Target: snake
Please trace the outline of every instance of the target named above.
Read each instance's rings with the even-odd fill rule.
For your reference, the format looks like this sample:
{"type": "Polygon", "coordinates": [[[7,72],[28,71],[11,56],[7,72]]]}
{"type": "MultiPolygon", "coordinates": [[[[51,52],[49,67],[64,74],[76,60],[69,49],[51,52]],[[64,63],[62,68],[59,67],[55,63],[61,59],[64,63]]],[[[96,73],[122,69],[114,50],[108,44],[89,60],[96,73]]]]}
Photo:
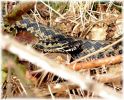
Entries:
{"type": "MultiPolygon", "coordinates": [[[[2,31],[4,32],[11,33],[18,33],[20,31],[26,31],[32,34],[38,38],[39,40],[37,44],[32,45],[33,48],[39,51],[46,53],[50,52],[51,53],[68,53],[72,55],[73,60],[77,59],[83,56],[85,56],[98,50],[101,48],[103,48],[111,44],[113,42],[102,40],[87,40],[76,38],[69,36],[68,36],[60,31],[55,30],[52,28],[44,25],[28,18],[24,18],[21,20],[17,21],[13,24],[11,24],[11,25],[3,21],[2,27],[2,31]]],[[[122,54],[122,41],[116,44],[117,45],[112,46],[108,49],[98,53],[98,54],[91,56],[87,59],[96,59],[103,58],[107,56],[116,56],[114,55],[122,54]]],[[[92,71],[96,72],[96,70],[92,69],[91,72],[93,73],[92,71]]]]}
{"type": "MultiPolygon", "coordinates": [[[[54,53],[52,52],[61,53],[68,53],[72,55],[74,59],[76,59],[80,57],[84,56],[90,53],[94,52],[99,49],[111,44],[111,42],[110,41],[100,40],[87,40],[75,38],[67,35],[59,31],[55,30],[52,28],[44,25],[28,18],[25,18],[25,17],[21,20],[17,21],[13,24],[9,25],[5,23],[3,25],[3,31],[6,32],[12,33],[13,32],[17,32],[21,30],[30,32],[32,34],[38,38],[39,39],[38,43],[37,43],[32,47],[39,51],[41,51],[45,53],[49,52],[54,53]]],[[[103,52],[101,52],[96,55],[91,56],[91,59],[102,58],[104,58],[106,56],[113,56],[118,54],[122,54],[122,42],[119,43],[111,47],[103,52]]]]}

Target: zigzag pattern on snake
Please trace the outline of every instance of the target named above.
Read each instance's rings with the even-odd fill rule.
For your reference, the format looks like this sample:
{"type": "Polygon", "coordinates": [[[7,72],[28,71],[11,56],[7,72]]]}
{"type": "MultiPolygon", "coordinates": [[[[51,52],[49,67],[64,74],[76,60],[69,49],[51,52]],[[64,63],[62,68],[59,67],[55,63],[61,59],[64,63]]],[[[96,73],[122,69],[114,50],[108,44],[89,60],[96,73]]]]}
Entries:
{"type": "MultiPolygon", "coordinates": [[[[39,42],[33,46],[36,49],[45,52],[57,52],[70,53],[73,57],[74,58],[78,58],[82,56],[84,56],[97,50],[106,46],[110,44],[112,42],[106,41],[98,41],[88,40],[76,39],[72,37],[66,35],[60,32],[58,32],[49,27],[47,27],[43,25],[31,20],[27,18],[23,18],[25,19],[18,21],[13,25],[11,25],[11,27],[8,25],[4,24],[4,31],[10,32],[22,30],[28,31],[33,34],[39,38],[39,42]]],[[[118,54],[122,54],[122,43],[118,43],[118,44],[112,47],[105,51],[91,57],[92,58],[101,58],[105,56],[109,56],[118,54]]]]}

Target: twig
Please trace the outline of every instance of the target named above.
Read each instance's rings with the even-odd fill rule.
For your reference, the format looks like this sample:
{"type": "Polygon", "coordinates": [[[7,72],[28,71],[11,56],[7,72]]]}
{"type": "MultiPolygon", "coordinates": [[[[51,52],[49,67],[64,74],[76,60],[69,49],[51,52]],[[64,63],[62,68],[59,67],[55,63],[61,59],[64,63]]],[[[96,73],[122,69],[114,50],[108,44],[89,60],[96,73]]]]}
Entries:
{"type": "Polygon", "coordinates": [[[24,46],[16,41],[12,39],[11,39],[7,36],[2,36],[2,43],[1,45],[3,49],[6,49],[12,53],[13,53],[19,56],[19,57],[24,59],[36,65],[45,70],[53,73],[59,76],[68,80],[73,80],[71,81],[78,83],[76,84],[80,84],[82,88],[86,88],[87,87],[84,81],[83,82],[81,76],[77,73],[71,70],[70,69],[58,64],[53,61],[52,61],[46,57],[44,55],[40,54],[34,50],[30,48],[28,48],[25,46],[24,46]],[[77,79],[77,76],[79,76],[79,79],[77,79]],[[63,74],[64,72],[64,76],[63,74]]]}
{"type": "Polygon", "coordinates": [[[52,98],[52,100],[55,100],[55,98],[53,94],[50,86],[48,84],[48,89],[52,98]]]}
{"type": "Polygon", "coordinates": [[[88,69],[98,67],[103,65],[114,64],[118,63],[122,61],[122,55],[116,55],[116,56],[101,58],[103,59],[99,59],[86,62],[82,62],[73,64],[68,64],[67,66],[72,69],[75,70],[88,69]]]}
{"type": "Polygon", "coordinates": [[[124,37],[121,38],[111,44],[99,49],[99,50],[96,51],[85,56],[78,59],[77,59],[70,64],[72,64],[76,63],[91,56],[101,52],[113,46],[122,41],[124,37]]]}
{"type": "MultiPolygon", "coordinates": [[[[63,19],[66,19],[65,17],[55,10],[50,6],[45,3],[44,1],[40,0],[43,4],[53,11],[63,19]]],[[[71,21],[72,23],[79,24],[77,22],[69,19],[67,20],[71,21]]]]}
{"type": "Polygon", "coordinates": [[[24,46],[16,41],[12,39],[11,39],[7,36],[2,36],[2,41],[1,45],[3,49],[6,49],[12,53],[13,53],[26,60],[29,61],[34,64],[38,66],[43,69],[53,73],[67,80],[69,80],[75,83],[81,87],[82,89],[86,89],[87,91],[87,89],[94,92],[94,93],[98,94],[98,96],[102,97],[108,99],[106,98],[115,99],[120,99],[121,95],[118,93],[109,88],[104,86],[99,83],[95,82],[96,81],[91,80],[89,76],[85,77],[87,76],[84,77],[78,73],[75,72],[69,69],[62,65],[57,64],[53,61],[52,61],[46,57],[44,55],[40,54],[32,49],[30,48],[26,48],[28,47],[24,46]]]}
{"type": "MultiPolygon", "coordinates": [[[[57,83],[51,82],[53,83],[46,84],[46,83],[41,85],[40,88],[37,88],[37,92],[39,92],[35,94],[37,95],[37,94],[41,96],[41,97],[45,97],[44,96],[52,94],[53,96],[54,93],[63,92],[65,92],[68,88],[69,90],[79,88],[79,86],[75,85],[76,84],[69,82],[65,82],[57,83]],[[50,90],[49,91],[49,89],[50,89],[50,90]]],[[[32,88],[32,91],[36,91],[35,90],[35,88],[32,88]]],[[[35,93],[36,92],[34,92],[34,93],[35,93]]],[[[53,97],[54,99],[54,96],[53,97]]]]}
{"type": "Polygon", "coordinates": [[[99,75],[94,77],[97,81],[104,83],[113,82],[111,83],[116,82],[119,80],[120,81],[122,77],[122,73],[121,75],[122,72],[119,72],[119,73],[115,75],[116,74],[109,74],[105,75],[107,74],[103,75],[99,75]]]}

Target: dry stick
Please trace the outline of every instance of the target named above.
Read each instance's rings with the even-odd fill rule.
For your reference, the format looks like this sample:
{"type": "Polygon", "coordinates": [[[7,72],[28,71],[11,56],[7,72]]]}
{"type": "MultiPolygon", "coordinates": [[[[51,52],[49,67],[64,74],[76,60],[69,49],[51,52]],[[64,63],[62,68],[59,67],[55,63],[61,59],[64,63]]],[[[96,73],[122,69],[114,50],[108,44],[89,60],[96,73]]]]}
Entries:
{"type": "Polygon", "coordinates": [[[52,61],[43,55],[30,48],[23,45],[14,40],[7,36],[2,36],[2,43],[0,45],[1,45],[3,49],[5,49],[17,55],[21,58],[22,58],[38,66],[43,69],[53,73],[59,76],[68,80],[70,80],[81,86],[84,89],[88,88],[87,87],[86,83],[85,82],[85,78],[83,81],[82,79],[80,75],[80,74],[77,73],[73,71],[68,68],[67,68],[62,65],[58,64],[53,61],[52,61]]]}
{"type": "Polygon", "coordinates": [[[91,56],[101,52],[113,46],[122,41],[124,37],[123,37],[118,40],[109,45],[105,46],[105,47],[98,50],[85,56],[78,59],[77,59],[70,64],[72,64],[76,63],[91,56]]]}
{"type": "Polygon", "coordinates": [[[52,100],[55,100],[55,98],[53,94],[50,86],[48,84],[48,89],[50,93],[52,100]]]}
{"type": "Polygon", "coordinates": [[[87,77],[88,78],[84,77],[78,73],[76,73],[76,72],[69,69],[62,65],[58,64],[57,64],[53,61],[52,61],[46,57],[40,54],[34,50],[30,48],[26,48],[26,46],[24,46],[16,41],[6,36],[2,36],[2,43],[0,44],[2,47],[2,49],[6,49],[11,52],[18,55],[20,57],[38,66],[43,69],[53,73],[67,80],[69,80],[77,84],[83,89],[87,89],[94,92],[95,93],[99,96],[107,99],[120,99],[122,95],[116,92],[109,88],[102,85],[101,84],[94,81],[90,79],[91,78],[87,76],[87,77]]]}
{"type": "MultiPolygon", "coordinates": [[[[51,7],[41,0],[40,0],[43,4],[53,11],[61,17],[61,18],[66,19],[65,17],[55,10],[51,7]]],[[[77,22],[69,19],[67,19],[73,23],[78,24],[77,22]]]]}
{"type": "Polygon", "coordinates": [[[97,80],[99,82],[103,83],[107,83],[112,82],[112,83],[121,81],[122,77],[122,71],[117,72],[119,73],[113,74],[107,74],[103,75],[105,74],[101,75],[100,74],[94,77],[96,81],[97,80]]]}
{"type": "Polygon", "coordinates": [[[73,64],[68,64],[67,66],[72,69],[75,70],[88,69],[98,67],[103,65],[114,64],[118,63],[122,61],[122,55],[115,55],[117,56],[108,57],[100,59],[90,61],[86,62],[77,63],[73,64]]]}
{"type": "MultiPolygon", "coordinates": [[[[41,87],[37,89],[36,96],[38,95],[39,97],[39,94],[41,98],[42,97],[52,94],[61,92],[65,92],[67,89],[71,89],[69,90],[79,88],[79,86],[74,84],[75,83],[69,82],[65,82],[57,83],[51,82],[53,83],[46,84],[46,83],[40,86],[41,87]],[[48,88],[48,85],[51,90],[51,94],[48,88]]],[[[35,91],[35,88],[32,88],[33,91],[35,91]]]]}

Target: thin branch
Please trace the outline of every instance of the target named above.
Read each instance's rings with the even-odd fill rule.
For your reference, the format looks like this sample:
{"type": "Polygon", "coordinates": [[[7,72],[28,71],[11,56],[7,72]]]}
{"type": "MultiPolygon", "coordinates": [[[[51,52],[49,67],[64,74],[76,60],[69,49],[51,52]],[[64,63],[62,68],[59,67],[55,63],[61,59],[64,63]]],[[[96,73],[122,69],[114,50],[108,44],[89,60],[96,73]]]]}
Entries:
{"type": "Polygon", "coordinates": [[[82,62],[73,64],[68,64],[67,66],[72,69],[75,70],[88,69],[98,67],[104,65],[113,64],[120,63],[123,59],[122,60],[122,55],[116,55],[116,56],[101,58],[103,59],[98,59],[86,62],[82,62]]]}
{"type": "Polygon", "coordinates": [[[119,74],[116,73],[116,75],[114,74],[109,74],[105,75],[107,74],[103,75],[99,75],[94,77],[97,81],[104,83],[112,82],[113,83],[118,81],[119,80],[120,81],[122,77],[122,73],[121,75],[122,72],[117,73],[119,74]]]}
{"type": "MultiPolygon", "coordinates": [[[[53,11],[63,19],[66,19],[63,15],[58,12],[50,6],[45,3],[44,1],[40,0],[43,4],[53,11]]],[[[69,19],[67,19],[73,23],[78,24],[77,22],[69,19]]]]}
{"type": "MultiPolygon", "coordinates": [[[[41,87],[39,88],[37,88],[37,92],[39,92],[35,94],[37,95],[38,94],[39,96],[39,93],[41,97],[43,97],[47,95],[50,95],[51,93],[51,97],[54,93],[63,92],[65,92],[68,88],[69,90],[79,88],[79,86],[75,85],[76,84],[69,82],[65,82],[57,83],[51,82],[53,83],[46,84],[46,83],[41,85],[41,87]]],[[[32,90],[35,91],[35,88],[32,88],[32,90]]],[[[35,93],[36,92],[34,92],[34,93],[35,93]]],[[[53,97],[54,99],[54,96],[53,97]]]]}
{"type": "Polygon", "coordinates": [[[2,36],[2,43],[1,45],[3,49],[6,49],[12,53],[13,53],[19,56],[19,57],[24,59],[36,65],[45,70],[53,73],[59,76],[68,80],[70,80],[77,83],[78,84],[80,84],[82,88],[86,88],[87,87],[84,81],[81,80],[81,76],[77,73],[71,70],[70,69],[58,64],[53,61],[52,61],[43,55],[37,52],[31,48],[28,47],[28,48],[25,46],[12,39],[11,39],[7,36],[2,36]],[[77,76],[80,76],[78,80],[77,76]],[[65,73],[64,75],[62,74],[65,73]]]}
{"type": "Polygon", "coordinates": [[[55,98],[53,94],[50,86],[48,84],[48,89],[50,93],[52,100],[55,100],[55,98]]]}

